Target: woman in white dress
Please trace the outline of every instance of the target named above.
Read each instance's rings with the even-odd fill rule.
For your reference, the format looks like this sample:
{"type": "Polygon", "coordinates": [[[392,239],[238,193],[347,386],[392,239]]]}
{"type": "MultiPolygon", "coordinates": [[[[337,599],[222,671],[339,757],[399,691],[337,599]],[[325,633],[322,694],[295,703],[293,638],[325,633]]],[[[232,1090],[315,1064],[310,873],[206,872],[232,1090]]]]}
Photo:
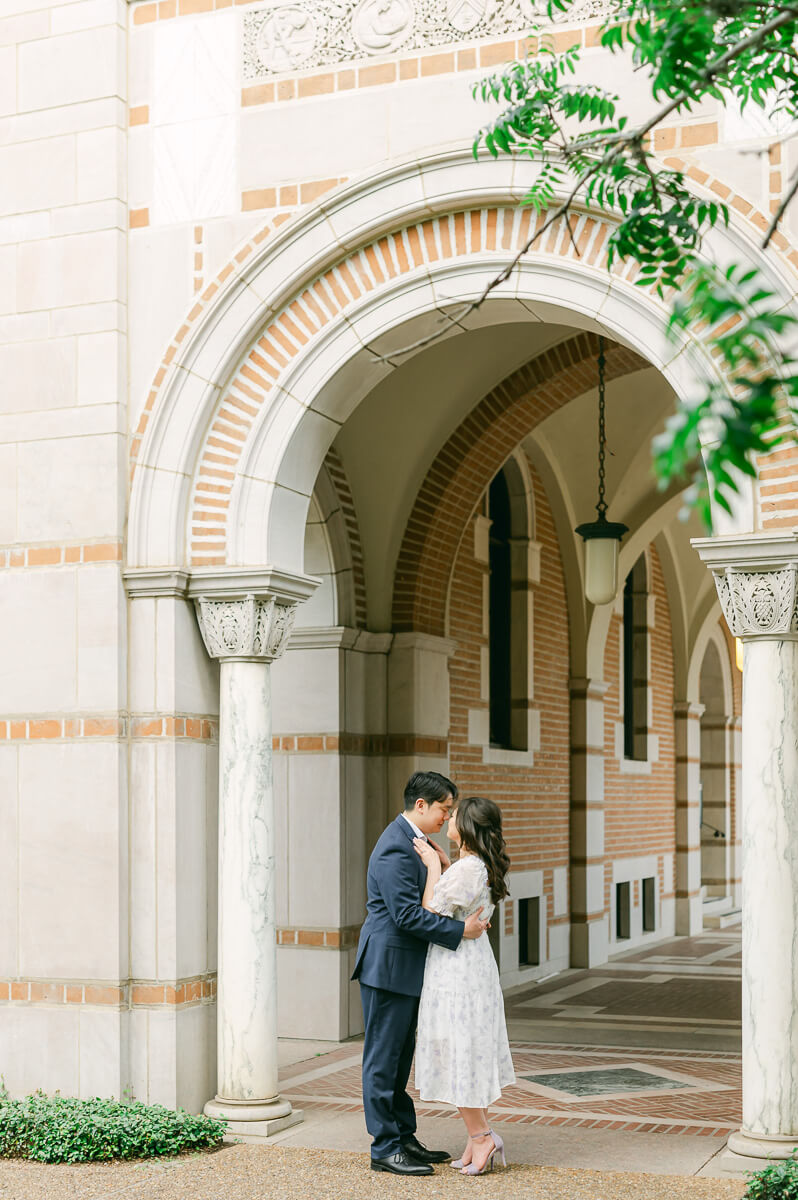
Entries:
{"type": "MultiPolygon", "coordinates": [[[[469,1137],[462,1158],[452,1165],[471,1175],[482,1174],[499,1157],[506,1166],[503,1141],[490,1127],[487,1108],[500,1097],[502,1089],[515,1081],[505,1022],[503,1000],[496,963],[487,936],[460,943],[456,951],[429,944],[419,1010],[414,1079],[422,1100],[450,1103],[459,1109],[469,1137]]],[[[427,882],[421,903],[426,909],[461,920],[481,907],[483,919],[489,917],[495,904],[507,895],[506,876],[509,866],[498,805],[480,796],[458,800],[447,829],[448,838],[459,846],[459,858],[442,873],[441,859],[428,841],[416,837],[413,845],[427,868],[427,882]]]]}

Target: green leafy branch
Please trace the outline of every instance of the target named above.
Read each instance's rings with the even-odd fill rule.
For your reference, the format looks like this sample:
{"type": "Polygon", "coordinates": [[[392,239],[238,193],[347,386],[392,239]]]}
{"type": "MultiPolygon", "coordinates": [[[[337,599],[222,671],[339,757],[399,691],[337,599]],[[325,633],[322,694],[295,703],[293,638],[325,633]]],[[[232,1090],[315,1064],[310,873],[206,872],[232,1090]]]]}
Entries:
{"type": "MultiPolygon", "coordinates": [[[[490,75],[474,87],[477,98],[500,107],[498,115],[476,136],[474,153],[531,157],[539,169],[523,202],[540,216],[525,243],[473,301],[450,309],[440,330],[392,354],[392,358],[428,344],[483,303],[553,224],[564,220],[573,239],[570,216],[577,204],[606,211],[615,221],[608,243],[608,267],[632,260],[638,265],[635,283],[673,301],[669,333],[673,339],[698,330],[716,365],[717,377],[702,395],[682,403],[654,446],[654,466],[662,487],[680,478],[692,479],[687,501],[709,519],[709,498],[727,510],[741,474],[754,474],[753,456],[767,452],[789,435],[798,400],[798,371],[783,342],[795,320],[779,311],[776,298],[747,264],[733,265],[723,274],[706,262],[702,249],[707,233],[730,218],[725,204],[697,195],[684,172],[664,165],[651,149],[651,133],[668,118],[689,115],[707,98],[745,108],[750,105],[798,122],[798,4],[766,0],[613,0],[599,37],[604,49],[629,56],[635,70],[646,73],[657,108],[636,124],[620,111],[620,97],[580,79],[581,51],[576,45],[561,53],[537,30],[537,52],[490,75]]],[[[766,248],[798,187],[798,172],[790,179],[762,243],[766,248]]],[[[574,0],[549,0],[549,15],[566,14],[574,0]]]]}

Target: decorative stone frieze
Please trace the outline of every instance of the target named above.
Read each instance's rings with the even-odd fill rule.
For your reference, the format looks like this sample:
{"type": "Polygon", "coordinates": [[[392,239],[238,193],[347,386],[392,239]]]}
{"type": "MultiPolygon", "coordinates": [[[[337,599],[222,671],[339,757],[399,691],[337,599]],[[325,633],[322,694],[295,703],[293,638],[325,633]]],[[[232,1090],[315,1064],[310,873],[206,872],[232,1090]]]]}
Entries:
{"type": "Polygon", "coordinates": [[[798,538],[795,534],[779,535],[752,534],[747,537],[696,539],[693,544],[703,560],[711,569],[723,613],[731,633],[741,639],[764,638],[798,639],[798,538]]]}
{"type": "MultiPolygon", "coordinates": [[[[329,66],[348,61],[388,55],[398,52],[425,50],[456,43],[464,38],[475,40],[528,32],[533,24],[548,23],[546,0],[297,0],[287,3],[278,3],[244,14],[244,82],[249,83],[282,73],[329,66]]],[[[605,0],[578,0],[558,19],[573,24],[604,14],[608,6],[605,0]]]]}
{"type": "Polygon", "coordinates": [[[274,597],[260,598],[250,594],[241,599],[209,599],[201,595],[195,598],[197,618],[207,652],[213,658],[255,658],[270,662],[281,656],[285,649],[293,626],[296,612],[295,604],[278,603],[274,597]]]}

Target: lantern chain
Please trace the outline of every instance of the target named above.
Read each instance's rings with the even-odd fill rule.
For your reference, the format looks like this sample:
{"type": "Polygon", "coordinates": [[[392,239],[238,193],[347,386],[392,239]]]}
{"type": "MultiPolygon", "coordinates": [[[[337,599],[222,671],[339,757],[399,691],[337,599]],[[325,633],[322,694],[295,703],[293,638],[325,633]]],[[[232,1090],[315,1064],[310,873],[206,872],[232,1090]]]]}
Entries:
{"type": "Polygon", "coordinates": [[[598,503],[596,507],[600,521],[606,518],[607,503],[605,499],[605,451],[606,441],[605,418],[605,342],[603,337],[599,335],[598,378],[598,406],[599,416],[598,437],[599,447],[598,484],[598,503]]]}

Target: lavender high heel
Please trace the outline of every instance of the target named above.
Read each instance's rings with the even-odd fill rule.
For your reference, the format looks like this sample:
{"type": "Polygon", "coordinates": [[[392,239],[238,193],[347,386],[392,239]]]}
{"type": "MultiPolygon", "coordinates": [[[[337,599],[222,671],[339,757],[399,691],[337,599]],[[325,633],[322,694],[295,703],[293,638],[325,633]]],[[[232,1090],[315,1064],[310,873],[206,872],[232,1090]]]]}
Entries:
{"type": "Polygon", "coordinates": [[[494,1147],[490,1152],[482,1168],[478,1170],[474,1165],[473,1162],[464,1166],[461,1173],[471,1176],[475,1176],[483,1174],[489,1170],[492,1172],[496,1155],[499,1154],[502,1165],[506,1167],[506,1160],[503,1139],[491,1129],[484,1133],[474,1136],[479,1137],[490,1136],[494,1142],[494,1147]]]}
{"type": "MultiPolygon", "coordinates": [[[[462,1159],[463,1158],[450,1162],[450,1166],[455,1169],[462,1171],[467,1166],[462,1159]]],[[[485,1136],[484,1134],[476,1135],[477,1136],[485,1136]]],[[[469,1135],[469,1140],[471,1140],[471,1135],[469,1135]]]]}
{"type": "Polygon", "coordinates": [[[490,1133],[495,1145],[496,1151],[500,1156],[502,1166],[506,1167],[507,1163],[506,1162],[505,1151],[503,1139],[491,1128],[490,1133]]]}

